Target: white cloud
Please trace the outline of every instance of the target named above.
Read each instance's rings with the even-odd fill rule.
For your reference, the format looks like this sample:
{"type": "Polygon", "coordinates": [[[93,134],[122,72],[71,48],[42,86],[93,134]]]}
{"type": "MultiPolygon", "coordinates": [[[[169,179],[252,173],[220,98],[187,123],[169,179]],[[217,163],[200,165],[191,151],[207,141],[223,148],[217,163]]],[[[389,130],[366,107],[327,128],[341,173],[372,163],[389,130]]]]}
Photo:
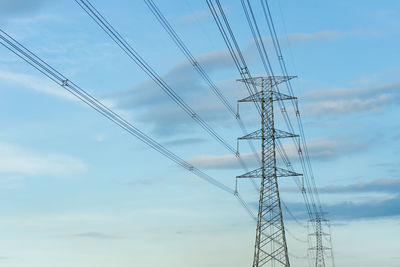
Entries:
{"type": "Polygon", "coordinates": [[[110,235],[105,233],[99,232],[81,232],[83,233],[74,234],[73,236],[81,238],[98,239],[96,240],[107,239],[114,239],[119,238],[118,236],[110,235]]]}
{"type": "Polygon", "coordinates": [[[5,16],[18,16],[29,15],[35,12],[45,5],[46,2],[50,2],[47,0],[28,0],[30,1],[24,0],[1,0],[0,3],[0,15],[5,16]]]}
{"type": "Polygon", "coordinates": [[[209,17],[210,17],[210,12],[211,11],[203,9],[205,10],[198,10],[190,14],[185,15],[179,18],[178,21],[181,23],[191,23],[205,19],[209,17]]]}
{"type": "MultiPolygon", "coordinates": [[[[188,118],[187,114],[171,100],[153,80],[150,79],[127,90],[108,96],[115,103],[112,107],[117,107],[128,111],[135,108],[136,120],[143,121],[154,125],[154,132],[161,135],[168,135],[172,133],[186,131],[191,128],[184,126],[191,122],[188,118]]],[[[188,104],[192,107],[195,112],[205,120],[215,122],[224,123],[230,119],[234,119],[225,109],[224,105],[217,99],[212,91],[188,61],[185,60],[175,65],[166,73],[162,77],[165,82],[188,104]]],[[[232,69],[231,59],[229,53],[224,50],[202,54],[197,57],[199,64],[210,74],[217,71],[232,69]]],[[[246,90],[233,79],[228,79],[215,84],[228,100],[234,100],[230,103],[233,105],[237,99],[246,97],[246,90]]]]}
{"type": "Polygon", "coordinates": [[[106,139],[106,135],[102,134],[98,134],[94,136],[94,139],[95,141],[100,143],[105,141],[106,139]]]}
{"type": "Polygon", "coordinates": [[[78,172],[82,172],[86,170],[86,165],[79,159],[68,155],[58,154],[49,154],[39,153],[23,147],[11,144],[0,142],[0,173],[34,176],[39,175],[65,175],[78,172]]]}
{"type": "Polygon", "coordinates": [[[311,91],[303,95],[302,97],[306,102],[304,106],[304,110],[307,115],[321,116],[322,115],[337,115],[364,112],[372,112],[380,110],[393,104],[398,104],[400,96],[400,82],[395,82],[391,83],[387,83],[376,86],[373,86],[361,88],[336,88],[328,90],[311,91]]]}
{"type": "Polygon", "coordinates": [[[52,95],[66,99],[76,101],[76,98],[65,90],[57,85],[51,80],[47,80],[31,75],[20,73],[4,71],[0,70],[0,80],[5,82],[18,85],[38,92],[52,95]]]}
{"type": "Polygon", "coordinates": [[[358,192],[379,192],[394,193],[398,193],[400,188],[400,178],[391,178],[385,177],[387,178],[382,178],[366,182],[362,181],[354,184],[346,185],[330,185],[317,189],[322,193],[340,193],[353,192],[351,193],[358,192]]]}
{"type": "MultiPolygon", "coordinates": [[[[365,148],[364,141],[357,141],[359,142],[350,141],[345,138],[314,138],[309,140],[307,145],[309,152],[311,158],[317,160],[324,160],[333,159],[341,156],[342,155],[346,155],[357,152],[365,148]]],[[[198,155],[186,160],[197,167],[205,169],[239,169],[242,167],[236,157],[232,154],[228,154],[224,155],[198,155]]],[[[289,159],[293,161],[298,159],[298,153],[291,141],[282,145],[289,159]]],[[[255,167],[259,163],[253,153],[242,153],[241,157],[248,167],[255,167]]],[[[278,152],[278,158],[280,155],[278,152]]]]}
{"type": "MultiPolygon", "coordinates": [[[[321,137],[313,138],[307,141],[307,146],[309,153],[310,158],[314,160],[331,160],[339,157],[344,155],[348,155],[352,153],[356,153],[365,149],[367,141],[363,139],[357,139],[349,137],[321,137]]],[[[292,160],[298,159],[298,152],[294,145],[290,142],[283,145],[288,157],[292,160]]]]}
{"type": "MultiPolygon", "coordinates": [[[[369,30],[354,30],[350,31],[328,30],[324,30],[320,31],[307,33],[302,32],[296,33],[290,33],[286,35],[279,37],[279,39],[286,39],[291,45],[295,45],[321,41],[330,41],[339,39],[347,37],[375,37],[380,35],[380,32],[373,31],[369,30]]],[[[267,36],[262,38],[267,43],[272,45],[270,36],[267,36]]]]}
{"type": "MultiPolygon", "coordinates": [[[[240,164],[238,159],[232,154],[225,155],[198,155],[186,160],[198,168],[209,169],[238,169],[242,168],[241,164],[240,164]]],[[[241,157],[248,167],[255,166],[257,162],[257,160],[253,153],[242,153],[241,157]]]]}
{"type": "Polygon", "coordinates": [[[313,41],[326,40],[330,40],[337,39],[343,37],[348,33],[334,30],[323,30],[325,31],[320,31],[312,33],[292,33],[287,35],[287,37],[291,43],[299,43],[313,41]]]}
{"type": "Polygon", "coordinates": [[[374,15],[377,17],[387,19],[389,17],[396,15],[398,12],[396,10],[392,9],[385,9],[381,10],[378,10],[374,15]]]}
{"type": "Polygon", "coordinates": [[[36,23],[45,22],[52,22],[50,23],[58,22],[62,21],[62,18],[54,15],[48,14],[46,15],[39,15],[24,17],[19,17],[11,18],[10,21],[14,24],[27,25],[31,25],[36,23]]]}

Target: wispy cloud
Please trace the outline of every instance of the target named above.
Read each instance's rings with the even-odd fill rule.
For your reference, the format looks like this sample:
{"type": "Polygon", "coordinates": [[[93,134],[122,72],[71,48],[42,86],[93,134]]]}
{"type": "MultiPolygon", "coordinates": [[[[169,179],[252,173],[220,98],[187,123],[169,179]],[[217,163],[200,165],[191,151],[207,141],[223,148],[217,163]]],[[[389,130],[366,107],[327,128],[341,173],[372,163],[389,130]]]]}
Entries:
{"type": "Polygon", "coordinates": [[[82,160],[68,155],[37,152],[27,148],[12,144],[0,142],[0,173],[26,175],[30,176],[41,175],[66,175],[72,173],[82,172],[86,170],[86,165],[82,160]]]}
{"type": "Polygon", "coordinates": [[[375,16],[381,18],[385,18],[385,19],[392,16],[396,15],[398,13],[397,10],[393,9],[384,9],[380,10],[377,10],[374,15],[375,16]]]}
{"type": "Polygon", "coordinates": [[[3,17],[7,17],[20,16],[34,13],[42,7],[48,2],[51,2],[48,0],[11,0],[13,1],[7,0],[0,0],[0,16],[3,17]]]}
{"type": "Polygon", "coordinates": [[[172,146],[180,146],[191,145],[206,142],[206,140],[201,138],[183,138],[181,139],[177,139],[164,142],[163,141],[163,145],[172,146]]]}
{"type": "Polygon", "coordinates": [[[348,185],[331,185],[319,188],[319,192],[324,193],[341,193],[354,192],[352,193],[359,192],[377,192],[396,193],[400,193],[400,178],[382,178],[368,182],[359,182],[354,184],[348,185]]]}
{"type": "Polygon", "coordinates": [[[379,200],[372,198],[368,201],[357,203],[352,201],[348,201],[336,204],[330,205],[325,205],[325,210],[329,213],[331,218],[338,219],[351,219],[372,218],[376,218],[394,216],[400,216],[400,195],[396,195],[395,197],[386,197],[379,200]]]}
{"type": "Polygon", "coordinates": [[[205,9],[203,10],[198,10],[192,13],[184,15],[179,18],[178,17],[178,22],[183,23],[191,23],[198,22],[202,20],[206,19],[210,17],[210,11],[205,9]]]}
{"type": "Polygon", "coordinates": [[[76,98],[62,88],[52,82],[52,81],[37,77],[32,75],[14,72],[4,71],[0,70],[0,81],[6,82],[11,84],[15,84],[37,92],[53,95],[59,97],[70,100],[77,101],[76,98]]]}
{"type": "MultiPolygon", "coordinates": [[[[235,156],[231,154],[225,155],[198,155],[187,159],[187,161],[197,167],[205,169],[238,169],[242,168],[238,160],[235,156]]],[[[245,163],[249,166],[255,166],[257,163],[257,159],[253,153],[245,153],[240,155],[245,163]]]]}
{"type": "MultiPolygon", "coordinates": [[[[304,32],[291,33],[278,37],[281,39],[285,39],[292,45],[299,45],[311,43],[316,42],[324,42],[337,40],[349,37],[374,37],[379,36],[380,33],[374,30],[353,30],[349,31],[331,30],[321,30],[323,31],[311,32],[308,33],[304,32]]],[[[272,45],[272,40],[270,36],[269,36],[262,38],[268,45],[272,45]]]]}
{"type": "MultiPolygon", "coordinates": [[[[324,210],[329,213],[329,217],[333,219],[344,219],[351,220],[365,218],[376,218],[400,215],[400,178],[382,178],[366,182],[360,182],[348,185],[331,185],[319,188],[319,193],[336,194],[359,193],[380,193],[384,195],[378,195],[380,196],[370,195],[366,197],[361,201],[348,200],[333,204],[327,204],[323,205],[324,210]]],[[[306,218],[306,214],[304,210],[304,204],[298,203],[286,203],[292,211],[296,213],[299,217],[306,218]]],[[[281,188],[284,190],[299,190],[294,188],[281,188]]]]}
{"type": "Polygon", "coordinates": [[[291,44],[296,44],[314,41],[332,40],[340,38],[345,36],[349,34],[346,32],[339,31],[335,30],[323,30],[325,31],[321,31],[310,33],[293,33],[289,34],[286,36],[289,40],[291,44]]]}
{"type": "Polygon", "coordinates": [[[300,97],[306,101],[303,109],[307,115],[319,116],[328,115],[337,115],[350,114],[364,112],[375,112],[391,105],[398,105],[400,102],[400,82],[394,82],[390,83],[386,83],[375,86],[360,88],[338,88],[327,90],[311,91],[300,97]]]}
{"type": "MultiPolygon", "coordinates": [[[[21,73],[4,71],[0,70],[0,82],[3,82],[19,86],[36,92],[53,96],[61,98],[69,101],[73,101],[78,103],[85,104],[75,96],[69,92],[46,77],[42,78],[33,75],[21,73]]],[[[131,115],[123,109],[117,107],[117,102],[110,98],[100,99],[100,102],[109,108],[113,109],[117,113],[123,116],[128,119],[130,119],[131,115]]],[[[104,136],[96,136],[95,139],[99,142],[104,141],[104,136]]]]}
{"type": "MultiPolygon", "coordinates": [[[[339,137],[321,137],[313,138],[307,141],[307,146],[309,151],[309,155],[311,159],[320,161],[327,160],[332,160],[339,157],[343,155],[347,155],[359,152],[365,150],[367,146],[368,140],[360,139],[354,140],[354,138],[348,137],[339,137]]],[[[298,154],[297,148],[290,144],[284,145],[284,148],[290,158],[295,159],[297,158],[298,154]]]]}
{"type": "MultiPolygon", "coordinates": [[[[365,182],[363,181],[352,184],[346,185],[329,185],[322,187],[318,187],[318,192],[322,193],[331,194],[359,193],[387,193],[392,194],[392,193],[396,194],[400,193],[400,178],[382,178],[374,180],[365,182]]],[[[283,187],[282,190],[285,191],[292,191],[297,192],[299,188],[295,187],[283,187]]]]}
{"type": "Polygon", "coordinates": [[[81,232],[83,233],[78,233],[73,235],[73,236],[81,238],[96,239],[100,240],[107,239],[115,239],[119,238],[118,236],[110,235],[100,232],[81,232]]]}
{"type": "Polygon", "coordinates": [[[27,25],[31,25],[36,23],[47,22],[61,22],[62,20],[62,18],[55,15],[49,14],[41,14],[43,15],[39,15],[27,16],[10,18],[10,20],[9,21],[14,24],[18,24],[20,26],[27,25]]]}
{"type": "Polygon", "coordinates": [[[163,178],[157,177],[153,178],[137,178],[125,181],[123,184],[129,186],[135,186],[133,187],[140,186],[151,186],[163,180],[163,178]]]}
{"type": "MultiPolygon", "coordinates": [[[[321,161],[328,160],[332,160],[343,155],[348,155],[352,153],[357,153],[364,150],[367,146],[364,144],[368,141],[359,140],[356,142],[350,138],[324,138],[313,138],[308,141],[308,146],[310,157],[311,159],[321,161]]],[[[187,159],[187,161],[200,168],[209,169],[237,169],[242,168],[235,156],[231,154],[224,155],[198,155],[187,159]]],[[[287,155],[292,161],[296,161],[298,158],[298,151],[291,142],[284,145],[284,149],[287,155]]],[[[240,156],[248,166],[251,167],[257,166],[258,162],[253,153],[244,153],[240,156]]]]}
{"type": "MultiPolygon", "coordinates": [[[[148,123],[153,124],[155,133],[161,135],[167,135],[181,131],[188,131],[192,127],[184,127],[192,122],[185,112],[164,93],[161,88],[151,80],[148,80],[128,90],[114,94],[109,96],[118,108],[126,110],[135,109],[135,114],[140,114],[136,119],[148,123]]],[[[194,67],[186,60],[177,64],[168,71],[163,77],[167,84],[204,119],[208,121],[217,121],[223,123],[229,118],[229,113],[223,110],[226,108],[217,100],[210,88],[203,82],[201,76],[192,68],[194,67]]],[[[209,74],[214,72],[232,68],[230,54],[226,51],[217,51],[198,56],[197,60],[209,74]]],[[[224,95],[230,98],[238,93],[236,82],[233,80],[228,83],[224,81],[221,83],[217,83],[224,95]]],[[[236,100],[238,97],[232,97],[236,100]]]]}
{"type": "MultiPolygon", "coordinates": [[[[118,102],[119,107],[128,109],[134,107],[147,106],[152,104],[157,105],[161,103],[169,102],[167,97],[153,80],[150,79],[142,83],[138,84],[127,90],[110,95],[110,98],[115,98],[118,102]]],[[[194,71],[193,67],[189,61],[185,60],[173,66],[167,73],[165,73],[162,77],[178,94],[183,96],[195,94],[199,91],[204,91],[204,86],[201,82],[201,77],[194,71]]],[[[203,54],[197,57],[198,62],[210,73],[216,70],[221,70],[232,67],[230,55],[227,51],[223,50],[203,54]]]]}
{"type": "Polygon", "coordinates": [[[353,30],[349,31],[329,30],[322,30],[324,31],[319,31],[311,33],[291,33],[286,36],[291,44],[300,44],[308,42],[319,41],[328,41],[335,40],[347,37],[374,37],[379,36],[380,33],[374,30],[353,30]]]}
{"type": "Polygon", "coordinates": [[[40,213],[33,211],[21,214],[8,216],[4,215],[1,218],[2,222],[7,224],[14,225],[21,225],[21,227],[29,227],[27,228],[36,227],[43,227],[43,225],[59,226],[62,227],[76,225],[80,227],[84,224],[88,224],[93,225],[98,223],[110,225],[121,219],[114,214],[96,213],[91,213],[91,211],[86,211],[79,213],[72,213],[61,211],[58,213],[40,213]]]}
{"type": "MultiPolygon", "coordinates": [[[[363,201],[359,202],[349,200],[334,204],[324,204],[323,207],[324,211],[328,213],[331,220],[346,220],[369,219],[373,219],[385,217],[400,216],[400,195],[394,195],[396,196],[379,197],[381,198],[371,197],[367,198],[363,201]]],[[[296,214],[296,217],[300,219],[306,219],[308,215],[307,214],[303,203],[286,203],[287,207],[288,206],[292,213],[296,214]]]]}

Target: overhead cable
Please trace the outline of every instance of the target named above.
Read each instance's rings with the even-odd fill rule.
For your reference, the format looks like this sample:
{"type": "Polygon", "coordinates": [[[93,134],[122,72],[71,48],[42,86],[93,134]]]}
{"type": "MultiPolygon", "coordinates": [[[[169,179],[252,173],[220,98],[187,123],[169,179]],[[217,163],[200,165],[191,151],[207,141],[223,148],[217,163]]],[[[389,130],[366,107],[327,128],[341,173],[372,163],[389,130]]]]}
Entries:
{"type": "MultiPolygon", "coordinates": [[[[249,0],[241,0],[242,5],[245,15],[253,36],[254,41],[257,45],[257,49],[260,57],[263,63],[264,68],[268,75],[271,75],[272,79],[276,80],[275,79],[274,72],[271,65],[268,54],[266,51],[263,39],[254,14],[251,4],[249,0]]],[[[304,157],[301,147],[300,141],[293,137],[293,141],[297,149],[300,161],[302,167],[304,180],[307,190],[301,190],[302,194],[305,196],[307,192],[310,192],[309,198],[311,199],[310,204],[314,211],[314,214],[318,213],[317,207],[315,203],[314,196],[319,200],[313,187],[313,182],[315,183],[311,174],[311,165],[308,157],[304,157]]],[[[284,101],[279,100],[278,103],[285,122],[290,132],[295,132],[293,127],[290,119],[287,113],[284,101]]],[[[275,80],[274,84],[277,92],[280,92],[279,87],[277,82],[275,80]]],[[[300,113],[298,111],[296,108],[296,115],[300,113]]],[[[309,150],[304,149],[304,141],[303,144],[303,148],[306,152],[309,150]]],[[[302,140],[304,136],[301,131],[302,140]]],[[[284,75],[288,76],[287,71],[284,75]]],[[[315,215],[309,214],[313,217],[315,215]]],[[[281,149],[284,150],[283,146],[281,149]]],[[[291,95],[293,96],[293,91],[291,95]]],[[[294,106],[297,108],[297,105],[294,106]]],[[[217,2],[220,0],[216,0],[217,2]]]]}
{"type": "Polygon", "coordinates": [[[205,181],[226,192],[235,196],[246,210],[252,218],[255,218],[247,204],[235,190],[227,186],[215,179],[181,158],[147,135],[98,100],[41,59],[28,49],[5,32],[0,29],[0,43],[5,47],[43,74],[86,104],[111,121],[144,143],[185,169],[189,171],[205,181]]]}
{"type": "MultiPolygon", "coordinates": [[[[225,106],[228,111],[233,115],[236,120],[242,131],[244,136],[248,134],[248,132],[241,118],[235,111],[221,91],[212,80],[202,66],[196,59],[182,40],[165,17],[155,3],[151,0],[144,0],[149,9],[167,32],[174,42],[186,57],[191,64],[209,86],[215,94],[225,106]]],[[[260,162],[261,160],[255,147],[251,139],[246,139],[251,149],[256,160],[260,162]]],[[[258,187],[255,183],[253,179],[251,179],[252,184],[257,191],[259,191],[258,187]]],[[[239,159],[242,166],[246,166],[240,159],[240,153],[239,155],[239,159]]]]}
{"type": "Polygon", "coordinates": [[[204,129],[210,135],[232,153],[236,155],[237,153],[235,149],[225,140],[207,123],[165,82],[162,78],[133,48],[115,29],[88,0],[74,0],[100,27],[134,62],[174,101],[184,112],[204,129]]]}
{"type": "MultiPolygon", "coordinates": [[[[272,38],[273,44],[278,61],[281,69],[284,75],[288,75],[286,64],[283,56],[280,44],[276,31],[272,17],[268,2],[267,0],[260,0],[262,5],[262,9],[272,38]]],[[[304,132],[302,121],[300,114],[297,107],[297,103],[292,102],[296,111],[296,116],[301,137],[302,141],[303,150],[305,151],[305,155],[307,162],[307,166],[308,166],[313,186],[313,192],[316,196],[320,213],[324,214],[323,213],[321,203],[319,197],[318,190],[315,183],[315,180],[312,168],[309,154],[304,132]]],[[[286,81],[286,85],[290,95],[294,95],[292,86],[290,81],[286,81]]]]}

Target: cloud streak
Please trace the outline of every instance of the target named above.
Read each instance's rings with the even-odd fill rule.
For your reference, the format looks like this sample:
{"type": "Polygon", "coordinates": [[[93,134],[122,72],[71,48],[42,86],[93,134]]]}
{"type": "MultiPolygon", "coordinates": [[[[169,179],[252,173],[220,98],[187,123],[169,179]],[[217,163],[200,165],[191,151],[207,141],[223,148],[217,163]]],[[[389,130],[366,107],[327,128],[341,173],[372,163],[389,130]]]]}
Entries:
{"type": "Polygon", "coordinates": [[[378,32],[359,30],[346,31],[330,30],[322,30],[324,31],[319,31],[311,33],[291,33],[286,35],[286,37],[290,43],[295,45],[298,44],[302,44],[310,42],[335,40],[347,37],[373,37],[377,36],[378,32]]]}
{"type": "Polygon", "coordinates": [[[303,109],[307,115],[317,116],[332,115],[337,115],[352,114],[364,112],[376,112],[392,105],[398,105],[400,102],[400,81],[396,82],[386,83],[375,86],[360,88],[338,88],[327,90],[312,91],[304,94],[300,97],[306,101],[303,109]]]}
{"type": "Polygon", "coordinates": [[[320,31],[312,33],[295,33],[287,34],[286,36],[292,45],[293,44],[297,44],[315,41],[332,40],[341,38],[347,35],[347,33],[345,32],[334,30],[323,30],[325,31],[320,31]]]}
{"type": "MultiPolygon", "coordinates": [[[[305,32],[290,33],[285,35],[280,36],[278,39],[287,40],[290,45],[301,45],[320,42],[325,42],[337,40],[342,39],[348,37],[375,37],[379,35],[379,32],[374,31],[358,30],[343,31],[335,30],[321,30],[321,31],[305,33],[305,32]]],[[[273,46],[271,36],[267,36],[262,38],[265,43],[269,46],[273,46]]],[[[252,40],[251,43],[254,44],[254,40],[252,40]]]]}
{"type": "Polygon", "coordinates": [[[32,75],[25,74],[13,72],[4,71],[0,70],[0,81],[6,82],[11,84],[15,84],[37,92],[43,93],[55,96],[65,99],[73,101],[77,101],[75,97],[63,89],[61,88],[56,88],[59,86],[54,85],[52,81],[43,79],[32,75]]]}
{"type": "Polygon", "coordinates": [[[109,239],[115,239],[119,238],[119,237],[99,232],[84,232],[82,233],[74,234],[73,236],[81,238],[92,239],[102,240],[109,239]]]}
{"type": "MultiPolygon", "coordinates": [[[[367,218],[375,218],[395,216],[400,216],[400,178],[382,178],[367,182],[360,182],[348,185],[331,185],[319,188],[319,193],[332,194],[361,193],[383,193],[384,195],[379,197],[369,196],[366,200],[359,202],[348,200],[333,204],[327,204],[323,205],[324,211],[328,212],[331,219],[346,220],[351,220],[367,218]]],[[[304,209],[304,205],[300,203],[286,203],[292,211],[294,213],[300,218],[307,218],[307,215],[304,209]]],[[[291,188],[281,188],[285,191],[298,191],[298,189],[290,187],[291,188]]]]}
{"type": "MultiPolygon", "coordinates": [[[[364,150],[367,146],[365,145],[366,141],[360,141],[356,142],[349,138],[315,138],[308,141],[308,147],[311,159],[321,161],[332,160],[340,157],[343,155],[348,155],[352,153],[356,153],[364,150]]],[[[230,154],[224,155],[199,155],[187,159],[188,162],[200,168],[207,169],[240,169],[241,167],[236,157],[230,154]]],[[[296,161],[298,158],[298,152],[291,142],[283,145],[287,155],[292,161],[296,161]]],[[[241,156],[245,163],[250,167],[258,166],[257,158],[255,157],[253,153],[243,153],[241,156]]]]}
{"type": "MultiPolygon", "coordinates": [[[[389,197],[383,197],[379,199],[371,197],[366,201],[361,202],[357,202],[349,200],[334,204],[324,204],[323,207],[324,211],[327,212],[328,216],[330,220],[347,220],[370,219],[375,219],[379,218],[386,217],[400,216],[400,195],[389,197]]],[[[286,204],[294,215],[299,219],[308,219],[308,215],[306,211],[303,203],[290,203],[286,202],[286,204]]],[[[252,204],[256,206],[257,202],[252,204]]],[[[291,219],[289,215],[287,219],[291,219]]]]}
{"type": "Polygon", "coordinates": [[[400,216],[400,194],[392,198],[385,198],[380,200],[372,199],[368,201],[360,203],[356,203],[352,201],[348,201],[337,204],[329,205],[325,205],[325,210],[330,214],[330,218],[337,219],[346,219],[350,220],[354,219],[371,218],[389,217],[394,216],[400,216]]]}
{"type": "Polygon", "coordinates": [[[87,168],[83,161],[77,158],[68,155],[58,154],[49,154],[39,153],[23,147],[11,144],[0,142],[0,173],[11,174],[17,174],[29,176],[46,175],[67,175],[67,174],[84,172],[87,168]]]}
{"type": "Polygon", "coordinates": [[[16,16],[20,16],[34,13],[49,1],[47,0],[0,0],[0,16],[3,17],[7,16],[8,17],[16,16]]]}
{"type": "Polygon", "coordinates": [[[359,193],[370,192],[377,192],[396,193],[396,194],[400,192],[400,179],[392,178],[383,178],[375,180],[368,182],[360,182],[355,184],[347,185],[331,185],[324,187],[319,188],[319,193],[354,193],[361,192],[359,193]]]}
{"type": "MultiPolygon", "coordinates": [[[[224,155],[199,155],[192,157],[186,160],[195,166],[204,169],[241,169],[242,167],[238,160],[234,155],[230,154],[224,155]]],[[[245,153],[240,155],[247,166],[252,167],[256,166],[257,161],[253,153],[245,153]]]]}
{"type": "Polygon", "coordinates": [[[210,17],[210,11],[205,9],[203,10],[198,10],[192,13],[182,16],[179,19],[178,17],[178,22],[184,24],[197,22],[203,20],[204,20],[210,17]]]}
{"type": "MultiPolygon", "coordinates": [[[[190,121],[178,106],[165,95],[152,80],[148,80],[125,91],[109,96],[117,103],[117,107],[126,110],[135,109],[138,120],[152,124],[155,133],[159,135],[167,135],[188,130],[190,121]]],[[[336,115],[379,110],[391,103],[396,103],[399,93],[395,90],[400,83],[393,83],[380,85],[373,88],[345,88],[310,92],[303,95],[305,105],[303,109],[306,115],[316,116],[329,115],[336,115]]],[[[185,60],[175,65],[166,73],[162,77],[174,90],[180,96],[204,119],[211,122],[226,123],[230,118],[228,113],[224,111],[223,105],[217,101],[209,101],[215,98],[212,92],[195,71],[190,63],[185,60]]],[[[197,57],[199,63],[210,74],[227,70],[236,72],[230,55],[227,50],[222,50],[203,54],[197,57]]],[[[341,31],[328,30],[312,33],[294,33],[287,37],[298,43],[341,38],[345,36],[357,35],[362,36],[370,34],[368,32],[358,31],[341,32],[341,31]]],[[[246,96],[245,89],[233,79],[217,83],[223,93],[233,104],[236,100],[246,96]]],[[[252,48],[251,44],[246,49],[252,48]]]]}
{"type": "MultiPolygon", "coordinates": [[[[186,126],[193,121],[182,111],[180,107],[169,98],[161,88],[150,79],[125,91],[108,96],[115,103],[118,108],[126,110],[135,109],[135,113],[140,115],[136,118],[143,122],[153,124],[155,133],[162,135],[167,135],[182,131],[186,131],[191,128],[186,126]]],[[[223,110],[226,108],[218,101],[212,91],[203,81],[200,75],[195,71],[190,63],[186,60],[177,64],[166,73],[162,77],[171,88],[205,120],[210,121],[223,123],[230,118],[228,112],[223,110]]],[[[232,68],[232,59],[227,51],[217,51],[204,54],[197,57],[197,61],[201,64],[208,74],[219,71],[223,71],[232,68]]],[[[216,84],[228,99],[237,99],[238,89],[234,80],[216,84]]]]}

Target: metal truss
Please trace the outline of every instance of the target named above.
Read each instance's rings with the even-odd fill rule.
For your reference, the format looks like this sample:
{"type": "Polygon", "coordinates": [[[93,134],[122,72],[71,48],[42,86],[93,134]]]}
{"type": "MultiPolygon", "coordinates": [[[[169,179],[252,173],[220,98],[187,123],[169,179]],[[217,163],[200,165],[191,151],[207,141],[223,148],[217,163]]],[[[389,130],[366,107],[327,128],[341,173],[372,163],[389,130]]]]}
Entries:
{"type": "Polygon", "coordinates": [[[251,102],[256,101],[261,103],[261,129],[239,138],[239,140],[250,139],[257,139],[261,140],[261,167],[236,177],[239,178],[261,178],[260,192],[255,245],[253,267],[266,266],[290,266],[289,260],[284,226],[277,177],[300,176],[301,174],[295,172],[280,168],[276,166],[276,138],[283,138],[298,137],[298,135],[275,129],[274,124],[274,101],[283,100],[296,99],[295,97],[289,96],[272,90],[277,84],[288,80],[294,78],[294,76],[267,76],[265,77],[257,77],[249,79],[242,79],[238,81],[258,86],[261,89],[256,93],[237,102],[251,102]]]}
{"type": "MultiPolygon", "coordinates": [[[[275,139],[276,138],[288,138],[299,137],[299,135],[276,129],[273,129],[275,139]]],[[[239,140],[250,139],[262,139],[262,129],[260,129],[253,132],[242,137],[238,138],[239,140]]],[[[272,137],[271,135],[270,137],[272,137]]]]}
{"type": "Polygon", "coordinates": [[[308,236],[309,249],[308,250],[308,256],[310,263],[310,267],[321,267],[334,266],[334,262],[332,248],[327,246],[323,245],[325,238],[325,243],[329,243],[331,246],[331,234],[323,232],[323,223],[328,223],[328,220],[325,219],[322,213],[316,213],[315,218],[308,221],[311,226],[311,232],[308,236]],[[332,258],[332,261],[327,261],[324,259],[328,257],[332,258]],[[333,264],[331,266],[328,262],[333,264]]]}

